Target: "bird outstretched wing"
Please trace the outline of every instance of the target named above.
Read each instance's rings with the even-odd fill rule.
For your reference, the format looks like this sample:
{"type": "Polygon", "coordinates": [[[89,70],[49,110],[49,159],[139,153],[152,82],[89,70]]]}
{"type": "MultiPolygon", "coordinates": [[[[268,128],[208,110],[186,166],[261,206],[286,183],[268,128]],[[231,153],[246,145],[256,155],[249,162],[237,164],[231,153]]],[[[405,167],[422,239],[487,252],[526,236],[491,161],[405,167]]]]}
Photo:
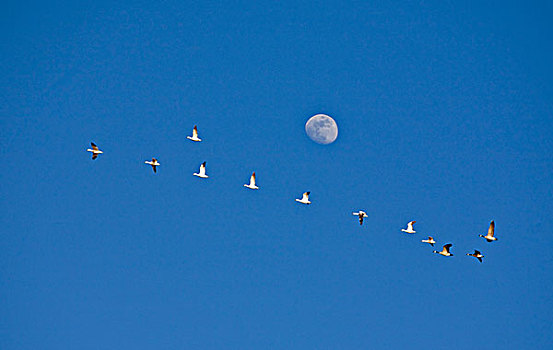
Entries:
{"type": "Polygon", "coordinates": [[[489,227],[488,231],[488,235],[492,237],[494,236],[494,231],[495,225],[493,220],[492,220],[489,227]]]}

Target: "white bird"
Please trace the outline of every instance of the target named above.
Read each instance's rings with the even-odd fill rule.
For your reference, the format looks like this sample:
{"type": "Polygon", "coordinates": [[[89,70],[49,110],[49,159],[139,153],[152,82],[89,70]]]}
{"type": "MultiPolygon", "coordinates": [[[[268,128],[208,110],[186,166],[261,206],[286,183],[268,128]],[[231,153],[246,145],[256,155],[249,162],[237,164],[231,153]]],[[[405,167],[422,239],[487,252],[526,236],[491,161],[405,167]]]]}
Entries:
{"type": "Polygon", "coordinates": [[[417,222],[416,221],[412,221],[407,224],[407,229],[401,229],[401,231],[411,234],[413,234],[417,232],[413,230],[413,224],[417,222]]]}
{"type": "Polygon", "coordinates": [[[103,153],[97,146],[97,145],[92,142],[91,141],[91,145],[92,149],[87,149],[87,151],[92,153],[92,160],[94,160],[96,159],[98,155],[103,153]]]}
{"type": "Polygon", "coordinates": [[[258,185],[257,187],[256,184],[256,177],[255,172],[253,172],[250,178],[250,183],[248,184],[244,184],[244,188],[245,187],[255,190],[259,189],[258,185]]]}
{"type": "Polygon", "coordinates": [[[187,136],[187,138],[193,141],[198,142],[202,141],[198,136],[197,126],[195,125],[193,129],[193,133],[192,136],[187,136]]]}
{"type": "Polygon", "coordinates": [[[295,199],[296,201],[302,203],[302,204],[306,204],[308,205],[312,203],[309,200],[309,198],[310,192],[304,192],[302,198],[300,199],[295,199]]]}
{"type": "Polygon", "coordinates": [[[443,250],[439,252],[434,250],[433,252],[444,256],[452,256],[454,255],[449,252],[450,247],[452,247],[452,244],[447,244],[443,246],[443,250]]]}
{"type": "Polygon", "coordinates": [[[360,225],[364,224],[363,223],[363,219],[369,216],[364,211],[360,210],[359,212],[353,212],[352,214],[356,216],[358,216],[360,225]]]}
{"type": "Polygon", "coordinates": [[[160,166],[160,164],[157,160],[156,158],[152,158],[152,161],[145,161],[145,163],[151,165],[154,172],[155,174],[157,171],[157,166],[160,166]]]}
{"type": "Polygon", "coordinates": [[[485,236],[481,234],[478,236],[484,238],[489,242],[496,241],[497,239],[498,238],[494,237],[494,231],[495,225],[493,220],[492,220],[489,227],[487,235],[485,236]]]}
{"type": "Polygon", "coordinates": [[[195,173],[192,175],[202,178],[208,178],[208,176],[206,174],[206,162],[204,161],[200,166],[199,173],[195,173]]]}
{"type": "Polygon", "coordinates": [[[465,255],[470,256],[472,256],[476,258],[481,262],[482,262],[482,258],[485,257],[477,250],[475,250],[473,254],[468,253],[465,255]]]}
{"type": "Polygon", "coordinates": [[[421,242],[430,244],[430,245],[434,246],[435,242],[436,243],[434,239],[432,238],[434,237],[429,236],[427,240],[421,240],[421,242]]]}

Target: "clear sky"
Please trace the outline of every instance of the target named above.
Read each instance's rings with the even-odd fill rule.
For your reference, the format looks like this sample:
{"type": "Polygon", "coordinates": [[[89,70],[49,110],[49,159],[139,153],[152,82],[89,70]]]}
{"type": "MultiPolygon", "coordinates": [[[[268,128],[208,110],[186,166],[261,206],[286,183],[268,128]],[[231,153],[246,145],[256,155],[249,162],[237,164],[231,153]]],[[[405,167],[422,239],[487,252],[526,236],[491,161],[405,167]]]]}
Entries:
{"type": "Polygon", "coordinates": [[[4,1],[1,6],[0,105],[1,124],[0,349],[426,349],[430,348],[479,349],[551,349],[553,345],[553,229],[553,84],[553,4],[549,1],[383,1],[342,2],[250,1],[37,2],[4,1]],[[318,145],[305,136],[304,123],[317,112],[331,115],[339,125],[339,138],[331,145],[318,145]],[[432,234],[440,244],[453,243],[453,258],[439,256],[419,240],[432,234]],[[489,243],[478,237],[495,219],[498,242],[489,243]],[[85,150],[93,140],[105,153],[93,162],[85,150]],[[242,186],[256,170],[260,191],[251,191],[242,186]],[[201,144],[186,140],[194,124],[199,125],[201,144]],[[360,208],[370,214],[362,227],[351,213],[360,208]],[[293,201],[309,189],[313,205],[305,206],[293,201]],[[191,176],[207,160],[207,181],[191,176]],[[418,234],[406,235],[399,230],[412,219],[418,234]],[[485,255],[483,264],[465,254],[477,248],[485,255]],[[161,163],[156,175],[144,161],[154,157],[161,163]]]}

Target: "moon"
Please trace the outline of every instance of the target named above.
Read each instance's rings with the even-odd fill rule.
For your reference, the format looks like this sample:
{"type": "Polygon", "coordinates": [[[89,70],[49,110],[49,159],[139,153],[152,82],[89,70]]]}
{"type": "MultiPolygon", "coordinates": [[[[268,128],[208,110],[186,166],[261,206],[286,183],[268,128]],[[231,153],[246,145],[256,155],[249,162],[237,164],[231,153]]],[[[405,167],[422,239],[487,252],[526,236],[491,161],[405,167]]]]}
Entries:
{"type": "Polygon", "coordinates": [[[306,122],[305,126],[305,130],[310,139],[317,143],[322,144],[329,144],[335,141],[338,135],[338,128],[337,124],[334,119],[327,115],[323,114],[318,114],[313,116],[306,122]]]}

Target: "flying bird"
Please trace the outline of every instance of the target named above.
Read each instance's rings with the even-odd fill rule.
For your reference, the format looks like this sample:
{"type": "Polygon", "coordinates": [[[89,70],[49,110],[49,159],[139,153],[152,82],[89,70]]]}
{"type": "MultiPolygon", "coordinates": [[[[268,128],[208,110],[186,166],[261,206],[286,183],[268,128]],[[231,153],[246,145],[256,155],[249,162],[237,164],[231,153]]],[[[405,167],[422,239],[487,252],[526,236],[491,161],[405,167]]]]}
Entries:
{"type": "Polygon", "coordinates": [[[250,178],[250,183],[248,184],[244,184],[244,188],[245,187],[255,190],[259,189],[258,185],[257,187],[256,184],[256,177],[255,172],[253,172],[250,178]]]}
{"type": "Polygon", "coordinates": [[[91,145],[92,149],[87,149],[87,151],[92,153],[92,160],[95,160],[98,156],[98,155],[103,153],[97,146],[95,143],[91,142],[91,145]]]}
{"type": "Polygon", "coordinates": [[[208,176],[206,174],[206,162],[204,161],[200,166],[199,173],[195,173],[192,175],[202,178],[208,178],[208,176]]]}
{"type": "Polygon", "coordinates": [[[465,255],[470,256],[477,258],[480,262],[482,262],[482,258],[485,257],[477,250],[475,250],[473,254],[468,253],[465,255]]]}
{"type": "Polygon", "coordinates": [[[443,246],[443,250],[439,252],[434,250],[433,253],[436,253],[445,256],[452,256],[454,255],[449,252],[450,247],[452,247],[452,244],[447,244],[443,246]]]}
{"type": "Polygon", "coordinates": [[[191,140],[196,142],[200,142],[202,141],[198,136],[197,126],[195,125],[193,129],[193,131],[192,136],[187,136],[187,138],[191,140]]]}
{"type": "Polygon", "coordinates": [[[359,212],[353,212],[352,214],[356,216],[358,216],[360,225],[364,224],[363,223],[364,218],[368,217],[368,216],[365,211],[359,210],[359,212]]]}
{"type": "Polygon", "coordinates": [[[435,242],[436,243],[434,239],[432,238],[434,237],[429,236],[428,239],[424,240],[421,240],[421,242],[430,244],[430,245],[434,246],[435,242]]]}
{"type": "Polygon", "coordinates": [[[486,236],[480,234],[479,237],[483,237],[484,238],[489,242],[496,241],[497,239],[498,238],[494,237],[494,231],[495,225],[493,220],[492,220],[488,229],[488,232],[486,236]]]}
{"type": "Polygon", "coordinates": [[[417,233],[415,232],[413,228],[413,224],[417,222],[416,221],[412,221],[407,224],[407,229],[401,229],[401,231],[411,234],[417,233]]]}
{"type": "Polygon", "coordinates": [[[309,200],[309,198],[310,192],[304,192],[302,198],[300,199],[295,199],[296,201],[302,203],[302,204],[306,204],[308,205],[312,203],[309,200]]]}
{"type": "Polygon", "coordinates": [[[151,165],[154,172],[155,174],[157,171],[157,166],[160,166],[160,164],[157,160],[156,158],[152,158],[152,161],[145,161],[145,163],[151,165]]]}

